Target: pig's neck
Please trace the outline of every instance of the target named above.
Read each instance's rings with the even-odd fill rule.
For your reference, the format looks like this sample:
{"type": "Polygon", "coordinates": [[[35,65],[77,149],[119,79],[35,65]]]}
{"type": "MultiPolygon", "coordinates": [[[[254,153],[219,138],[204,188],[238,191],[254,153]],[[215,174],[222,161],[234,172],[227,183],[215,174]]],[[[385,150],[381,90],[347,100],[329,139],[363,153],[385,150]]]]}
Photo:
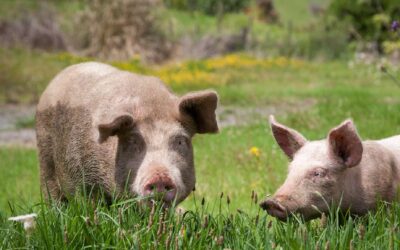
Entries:
{"type": "Polygon", "coordinates": [[[339,184],[341,188],[342,198],[341,208],[344,210],[350,209],[351,213],[356,214],[365,214],[367,211],[375,208],[378,200],[391,201],[395,199],[399,183],[400,177],[399,175],[400,169],[399,163],[392,151],[378,143],[371,141],[363,142],[363,155],[362,160],[359,165],[344,171],[344,175],[339,184]]]}

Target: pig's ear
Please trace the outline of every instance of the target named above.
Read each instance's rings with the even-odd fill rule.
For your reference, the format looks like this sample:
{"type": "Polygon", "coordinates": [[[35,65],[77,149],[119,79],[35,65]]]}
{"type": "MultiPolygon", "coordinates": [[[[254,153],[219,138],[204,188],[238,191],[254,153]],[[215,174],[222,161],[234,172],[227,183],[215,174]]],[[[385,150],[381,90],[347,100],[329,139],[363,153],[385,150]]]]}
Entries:
{"type": "Polygon", "coordinates": [[[341,124],[337,127],[331,130],[328,136],[328,140],[331,153],[339,159],[345,166],[349,167],[353,167],[359,164],[362,158],[363,148],[361,140],[357,133],[356,128],[351,120],[346,120],[341,124]]]}
{"type": "Polygon", "coordinates": [[[126,115],[121,115],[115,118],[112,122],[103,124],[100,124],[98,127],[100,136],[99,137],[99,142],[102,143],[108,139],[108,137],[122,134],[133,127],[134,125],[134,121],[132,116],[130,115],[124,114],[126,115]]]}
{"type": "Polygon", "coordinates": [[[218,132],[218,126],[215,111],[217,107],[218,99],[217,93],[213,91],[199,91],[190,93],[189,93],[180,98],[179,105],[179,111],[188,115],[192,117],[195,123],[197,133],[214,133],[218,132]]]}
{"type": "Polygon", "coordinates": [[[269,118],[269,120],[274,138],[281,148],[285,153],[291,160],[293,159],[295,154],[307,141],[300,133],[277,122],[272,114],[269,118]]]}

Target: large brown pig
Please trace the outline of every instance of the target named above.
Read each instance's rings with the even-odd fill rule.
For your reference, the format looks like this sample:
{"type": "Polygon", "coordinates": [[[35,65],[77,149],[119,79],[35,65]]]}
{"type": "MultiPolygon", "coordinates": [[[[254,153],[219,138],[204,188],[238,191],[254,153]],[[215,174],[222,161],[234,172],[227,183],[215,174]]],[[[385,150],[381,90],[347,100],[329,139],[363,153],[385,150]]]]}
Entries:
{"type": "Polygon", "coordinates": [[[377,141],[366,141],[362,142],[352,121],[347,120],[330,131],[326,139],[317,141],[307,141],[301,134],[296,131],[276,122],[272,115],[270,121],[273,134],[280,147],[290,159],[288,174],[284,183],[271,198],[267,199],[260,204],[269,214],[282,220],[286,220],[292,213],[297,213],[303,216],[306,220],[314,218],[323,213],[328,213],[330,207],[338,206],[345,212],[350,211],[350,214],[361,215],[375,208],[378,200],[391,201],[397,198],[400,181],[400,135],[377,141]]]}
{"type": "Polygon", "coordinates": [[[119,70],[111,66],[94,62],[89,62],[70,66],[58,74],[51,82],[40,98],[37,108],[36,123],[40,165],[41,187],[44,194],[60,201],[75,193],[81,186],[91,191],[103,190],[107,197],[126,191],[134,196],[157,196],[170,205],[174,200],[178,203],[187,197],[195,187],[195,174],[191,139],[195,133],[216,133],[218,129],[215,113],[218,100],[217,94],[212,91],[200,91],[187,94],[180,98],[171,93],[165,85],[158,78],[139,75],[119,70]]]}

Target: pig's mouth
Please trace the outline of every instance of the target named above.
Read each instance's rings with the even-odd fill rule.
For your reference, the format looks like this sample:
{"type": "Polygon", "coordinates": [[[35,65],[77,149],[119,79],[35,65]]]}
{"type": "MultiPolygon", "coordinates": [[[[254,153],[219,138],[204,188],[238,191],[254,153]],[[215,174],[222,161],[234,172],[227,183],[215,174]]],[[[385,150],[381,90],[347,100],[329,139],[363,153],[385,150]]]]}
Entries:
{"type": "Polygon", "coordinates": [[[273,199],[269,199],[260,203],[261,208],[265,210],[270,215],[282,221],[287,221],[288,218],[295,214],[300,216],[306,221],[308,221],[319,217],[322,214],[319,212],[309,212],[312,211],[316,211],[311,209],[313,208],[311,207],[298,207],[294,210],[288,208],[283,205],[277,201],[273,199]]]}
{"type": "Polygon", "coordinates": [[[160,204],[165,208],[169,208],[174,206],[178,203],[174,194],[172,194],[169,192],[159,192],[161,193],[156,193],[148,195],[141,195],[140,198],[140,203],[147,206],[152,206],[155,204],[160,204]]]}
{"type": "Polygon", "coordinates": [[[157,200],[149,199],[144,199],[146,200],[142,200],[141,204],[144,206],[151,207],[155,206],[157,207],[159,206],[163,208],[163,209],[167,209],[172,207],[172,204],[168,202],[165,202],[157,200]]]}
{"type": "Polygon", "coordinates": [[[291,214],[287,209],[278,202],[272,199],[268,199],[260,203],[261,208],[267,211],[267,213],[274,217],[275,217],[282,221],[286,221],[287,219],[291,214]]]}

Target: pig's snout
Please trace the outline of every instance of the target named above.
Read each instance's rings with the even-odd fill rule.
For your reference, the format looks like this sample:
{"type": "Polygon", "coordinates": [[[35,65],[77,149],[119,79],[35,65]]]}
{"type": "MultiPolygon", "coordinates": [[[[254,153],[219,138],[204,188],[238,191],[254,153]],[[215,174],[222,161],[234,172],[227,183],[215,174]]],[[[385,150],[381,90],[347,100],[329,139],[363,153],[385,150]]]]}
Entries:
{"type": "Polygon", "coordinates": [[[165,201],[163,202],[172,203],[175,198],[177,192],[176,187],[176,186],[170,178],[165,176],[160,176],[153,178],[145,184],[144,189],[144,195],[146,196],[150,196],[165,201]]]}
{"type": "Polygon", "coordinates": [[[267,211],[267,213],[281,220],[286,220],[287,216],[288,218],[288,213],[287,209],[276,200],[274,199],[269,199],[260,203],[261,208],[267,211]]]}

